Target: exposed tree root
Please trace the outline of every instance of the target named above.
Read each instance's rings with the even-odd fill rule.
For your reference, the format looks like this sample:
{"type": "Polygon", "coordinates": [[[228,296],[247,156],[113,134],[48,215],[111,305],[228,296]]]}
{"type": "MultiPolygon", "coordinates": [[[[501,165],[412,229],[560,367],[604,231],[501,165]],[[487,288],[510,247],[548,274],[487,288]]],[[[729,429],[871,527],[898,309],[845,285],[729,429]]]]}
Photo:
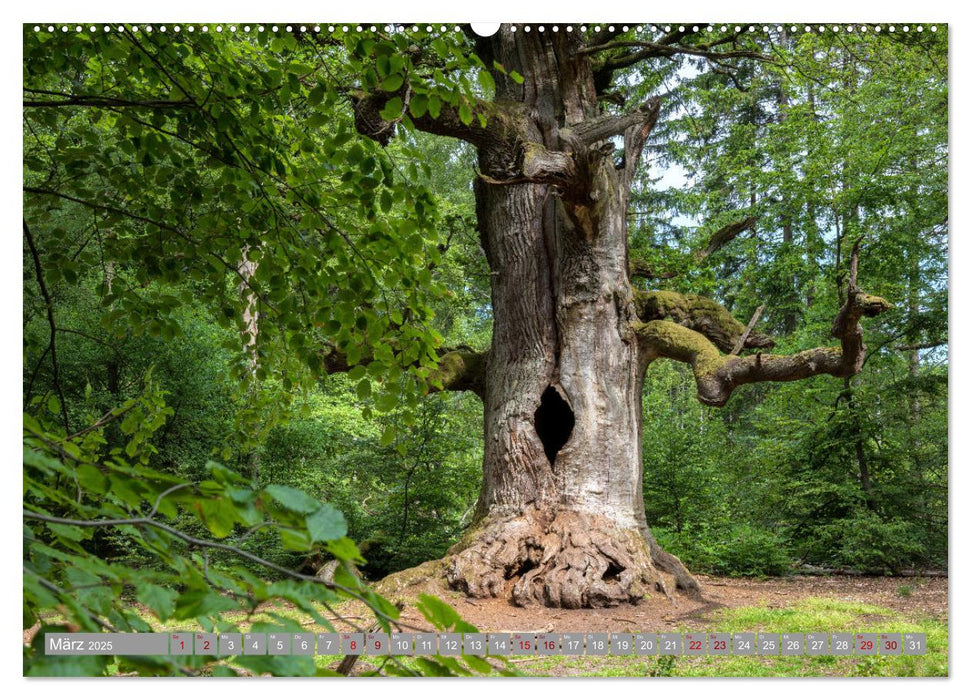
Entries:
{"type": "Polygon", "coordinates": [[[697,594],[698,585],[677,558],[663,551],[636,528],[624,529],[607,517],[573,510],[533,508],[520,515],[488,520],[461,543],[452,549],[445,568],[447,583],[474,598],[509,597],[514,604],[569,608],[598,608],[639,603],[653,591],[669,595],[677,589],[697,594]]]}

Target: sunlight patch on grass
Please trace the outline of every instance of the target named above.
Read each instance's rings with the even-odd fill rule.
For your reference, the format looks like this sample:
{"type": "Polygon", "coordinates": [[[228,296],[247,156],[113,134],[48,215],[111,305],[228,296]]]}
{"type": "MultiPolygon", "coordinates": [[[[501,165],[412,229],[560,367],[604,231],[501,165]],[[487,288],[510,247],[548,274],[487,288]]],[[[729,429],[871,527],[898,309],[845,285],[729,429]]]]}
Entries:
{"type": "Polygon", "coordinates": [[[707,631],[739,631],[756,632],[760,631],[784,633],[857,631],[863,616],[891,619],[896,615],[893,610],[859,602],[822,598],[808,598],[793,602],[790,606],[783,608],[747,607],[718,610],[712,616],[716,621],[707,631]]]}

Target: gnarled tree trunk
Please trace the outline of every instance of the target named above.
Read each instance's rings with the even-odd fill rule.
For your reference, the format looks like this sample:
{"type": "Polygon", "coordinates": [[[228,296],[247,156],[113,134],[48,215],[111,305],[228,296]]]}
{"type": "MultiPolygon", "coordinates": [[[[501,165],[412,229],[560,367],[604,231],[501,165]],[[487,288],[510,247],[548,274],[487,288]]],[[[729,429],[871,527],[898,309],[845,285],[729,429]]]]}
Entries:
{"type": "MultiPolygon", "coordinates": [[[[639,601],[650,591],[674,591],[676,575],[685,589],[697,586],[674,557],[665,557],[666,577],[649,550],[641,483],[641,391],[645,364],[633,323],[638,320],[628,275],[626,216],[631,177],[637,156],[618,166],[611,143],[598,134],[569,133],[572,127],[600,118],[592,71],[574,39],[503,32],[480,50],[526,77],[523,86],[505,80],[496,99],[510,101],[512,136],[478,146],[483,177],[475,188],[480,232],[491,270],[494,331],[484,386],[485,456],[478,525],[454,551],[446,573],[450,584],[474,596],[511,595],[515,603],[570,607],[602,606],[639,601]]],[[[658,112],[653,104],[626,124],[607,126],[613,136],[631,127],[638,151],[658,112]]]]}
{"type": "MultiPolygon", "coordinates": [[[[516,603],[575,608],[637,603],[653,591],[698,593],[698,585],[678,559],[658,548],[645,522],[642,491],[641,396],[644,374],[652,359],[666,357],[689,363],[694,369],[701,401],[722,406],[736,385],[758,381],[786,381],[825,372],[843,377],[858,368],[863,350],[858,319],[885,309],[886,302],[855,289],[855,265],[846,306],[833,326],[842,348],[819,348],[792,356],[740,355],[741,348],[771,348],[771,340],[746,328],[716,302],[689,295],[634,290],[629,273],[644,268],[628,260],[626,217],[630,188],[643,146],[659,116],[656,98],[625,114],[605,114],[601,100],[614,68],[632,64],[615,59],[593,63],[598,46],[585,45],[578,33],[528,33],[505,26],[495,36],[477,41],[476,50],[487,67],[499,62],[505,70],[492,72],[497,86],[495,100],[475,106],[488,122],[466,124],[446,106],[437,118],[426,114],[412,120],[419,129],[463,139],[477,146],[480,172],[476,184],[477,215],[482,245],[490,265],[494,327],[491,347],[484,357],[454,351],[442,354],[440,379],[444,388],[473,389],[484,401],[484,466],[476,524],[450,552],[445,572],[450,585],[474,597],[509,596],[516,603]],[[526,78],[520,85],[508,77],[513,70],[526,78]]],[[[395,128],[377,115],[390,96],[379,93],[356,97],[358,130],[385,143],[395,128]]],[[[755,223],[749,217],[714,234],[706,256],[755,223]]],[[[683,34],[674,37],[652,55],[668,55],[683,34]]],[[[592,39],[607,44],[612,34],[592,39]]],[[[642,49],[631,60],[649,57],[642,49]]]]}

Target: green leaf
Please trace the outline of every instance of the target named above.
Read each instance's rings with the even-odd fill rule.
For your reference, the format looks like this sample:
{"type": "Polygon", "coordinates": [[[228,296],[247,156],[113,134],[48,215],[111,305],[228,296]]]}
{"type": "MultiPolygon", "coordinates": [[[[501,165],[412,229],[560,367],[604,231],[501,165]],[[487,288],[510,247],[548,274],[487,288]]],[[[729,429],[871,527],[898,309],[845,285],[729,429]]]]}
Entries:
{"type": "Polygon", "coordinates": [[[212,476],[214,480],[220,484],[236,484],[244,481],[243,477],[239,474],[231,469],[211,460],[206,463],[205,468],[212,476]]]}
{"type": "Polygon", "coordinates": [[[281,543],[284,549],[292,551],[306,552],[312,548],[312,543],[308,534],[287,528],[280,531],[281,543]]]}
{"type": "Polygon", "coordinates": [[[86,538],[87,534],[85,530],[79,527],[68,525],[49,523],[48,527],[60,540],[68,542],[77,542],[86,538]]]}
{"type": "Polygon", "coordinates": [[[76,472],[79,483],[82,489],[96,495],[102,495],[106,492],[108,484],[107,477],[95,466],[88,464],[83,464],[78,467],[76,472]]]}
{"type": "Polygon", "coordinates": [[[353,165],[359,163],[362,159],[364,155],[364,150],[360,143],[354,143],[348,151],[345,157],[345,159],[348,163],[353,165]]]}
{"type": "Polygon", "coordinates": [[[428,98],[422,94],[416,94],[412,96],[409,105],[409,109],[412,115],[416,118],[420,118],[426,113],[428,106],[428,98]]]}
{"type": "Polygon", "coordinates": [[[478,74],[478,82],[485,92],[489,95],[495,91],[495,83],[491,74],[485,70],[480,70],[478,74]]]}
{"type": "Polygon", "coordinates": [[[331,504],[323,504],[319,509],[306,518],[306,526],[312,542],[336,540],[345,536],[347,532],[347,523],[342,513],[331,504]]]}
{"type": "Polygon", "coordinates": [[[133,508],[136,508],[141,505],[142,498],[132,487],[135,482],[132,479],[114,472],[109,478],[110,484],[109,495],[120,500],[125,504],[133,508]]]}
{"type": "Polygon", "coordinates": [[[392,603],[378,594],[368,590],[365,594],[365,598],[374,610],[381,613],[386,617],[392,620],[398,620],[400,616],[400,610],[392,603]]]}
{"type": "Polygon", "coordinates": [[[434,677],[454,677],[455,675],[451,670],[436,660],[431,658],[419,656],[415,658],[414,662],[421,671],[423,676],[434,677]]]}
{"type": "Polygon", "coordinates": [[[371,383],[369,379],[365,377],[357,384],[356,391],[357,395],[361,400],[365,400],[371,396],[371,383]]]}
{"type": "Polygon", "coordinates": [[[321,84],[319,84],[309,92],[307,99],[310,106],[315,106],[321,102],[325,93],[325,87],[321,84]]]}
{"type": "Polygon", "coordinates": [[[471,108],[468,103],[464,102],[459,106],[459,116],[460,120],[463,124],[468,125],[472,123],[473,116],[471,108]]]}
{"type": "Polygon", "coordinates": [[[321,506],[320,501],[293,487],[271,484],[264,489],[264,493],[270,496],[282,506],[288,510],[303,514],[308,514],[316,512],[321,506]]]}
{"type": "Polygon", "coordinates": [[[400,74],[392,74],[384,79],[381,84],[381,89],[386,92],[395,92],[404,84],[404,76],[400,74]]]}
{"type": "Polygon", "coordinates": [[[176,604],[177,593],[170,588],[160,586],[150,583],[143,582],[136,585],[136,594],[139,601],[150,609],[155,615],[157,619],[164,622],[170,619],[174,613],[176,604]]]}
{"type": "Polygon", "coordinates": [[[401,118],[403,109],[403,103],[401,97],[394,97],[389,100],[381,111],[379,116],[388,121],[395,121],[401,118]]]}
{"type": "Polygon", "coordinates": [[[417,605],[418,609],[428,622],[433,625],[436,629],[443,630],[449,629],[450,627],[461,619],[458,613],[450,606],[436,597],[426,594],[420,594],[417,605]]]}
{"type": "Polygon", "coordinates": [[[213,535],[218,539],[224,538],[232,533],[236,520],[235,508],[229,498],[217,498],[215,499],[202,499],[198,503],[204,523],[213,535]]]}
{"type": "Polygon", "coordinates": [[[308,128],[315,129],[321,127],[326,123],[328,118],[326,114],[322,112],[313,112],[305,119],[305,124],[308,128]]]}
{"type": "Polygon", "coordinates": [[[442,104],[441,99],[436,95],[431,95],[428,99],[428,112],[433,119],[439,119],[442,104]]]}
{"type": "Polygon", "coordinates": [[[489,674],[493,672],[493,667],[484,659],[478,656],[464,655],[463,654],[462,659],[472,670],[485,675],[489,674]]]}
{"type": "Polygon", "coordinates": [[[397,395],[388,391],[384,391],[379,393],[375,401],[376,408],[380,411],[384,412],[388,412],[394,409],[398,404],[398,400],[397,395]]]}
{"type": "Polygon", "coordinates": [[[327,542],[324,546],[324,549],[340,559],[349,561],[360,564],[367,563],[361,554],[353,540],[343,536],[342,538],[327,542]]]}
{"type": "MultiPolygon", "coordinates": [[[[107,656],[47,656],[39,655],[28,667],[25,663],[24,675],[38,677],[95,677],[104,675],[111,657],[107,656]]],[[[42,633],[37,634],[43,638],[42,633]]]]}
{"type": "Polygon", "coordinates": [[[174,618],[181,620],[193,618],[229,610],[233,610],[238,607],[236,603],[228,598],[208,591],[190,590],[179,596],[175,604],[174,618]]]}
{"type": "Polygon", "coordinates": [[[417,606],[419,610],[428,622],[440,630],[450,629],[457,632],[468,632],[473,633],[479,631],[476,627],[462,619],[455,609],[437,597],[421,593],[417,606]]]}

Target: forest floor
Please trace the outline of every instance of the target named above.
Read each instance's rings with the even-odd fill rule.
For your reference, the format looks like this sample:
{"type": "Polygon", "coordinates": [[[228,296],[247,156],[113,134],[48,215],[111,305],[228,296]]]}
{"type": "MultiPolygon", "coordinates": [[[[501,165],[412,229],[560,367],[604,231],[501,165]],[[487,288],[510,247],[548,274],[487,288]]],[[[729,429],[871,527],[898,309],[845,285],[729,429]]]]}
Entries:
{"type": "MultiPolygon", "coordinates": [[[[402,609],[400,624],[416,628],[431,629],[414,604],[422,593],[434,595],[449,603],[466,621],[487,632],[742,632],[805,633],[811,632],[894,633],[918,632],[926,635],[928,653],[917,656],[679,656],[675,657],[613,656],[531,656],[511,658],[509,662],[520,674],[557,677],[592,676],[602,677],[689,676],[709,677],[948,676],[948,578],[938,577],[795,576],[763,579],[696,576],[702,587],[702,600],[657,594],[640,604],[603,609],[565,610],[538,607],[520,608],[500,599],[472,600],[447,588],[430,564],[389,577],[374,587],[402,609]]],[[[368,614],[356,604],[346,604],[341,613],[368,614]]],[[[366,660],[356,672],[371,670],[366,660]]]]}
{"type": "Polygon", "coordinates": [[[725,616],[713,614],[718,610],[740,608],[785,609],[800,601],[822,599],[885,608],[908,617],[930,618],[946,624],[948,609],[948,579],[944,577],[927,578],[844,576],[796,576],[760,579],[696,576],[702,588],[703,600],[696,600],[680,595],[667,597],[657,593],[641,604],[599,609],[562,610],[537,607],[520,608],[500,599],[471,599],[448,589],[440,579],[423,576],[420,567],[387,578],[376,586],[376,590],[396,604],[403,604],[401,621],[419,627],[428,626],[413,604],[421,593],[436,595],[453,606],[463,619],[484,631],[553,632],[661,632],[691,629],[693,624],[701,629],[725,616]]]}

